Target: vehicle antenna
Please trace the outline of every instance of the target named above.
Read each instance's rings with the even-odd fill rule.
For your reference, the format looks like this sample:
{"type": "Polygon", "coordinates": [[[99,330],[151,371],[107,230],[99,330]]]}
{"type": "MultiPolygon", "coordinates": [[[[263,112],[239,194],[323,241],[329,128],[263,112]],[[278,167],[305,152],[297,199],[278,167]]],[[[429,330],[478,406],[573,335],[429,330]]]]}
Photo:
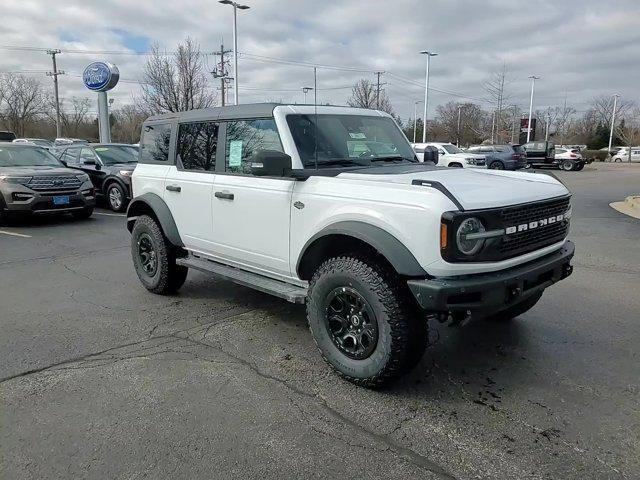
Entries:
{"type": "Polygon", "coordinates": [[[317,105],[317,67],[314,66],[314,123],[315,127],[314,138],[315,143],[314,147],[315,161],[315,169],[318,170],[318,128],[317,105]]]}

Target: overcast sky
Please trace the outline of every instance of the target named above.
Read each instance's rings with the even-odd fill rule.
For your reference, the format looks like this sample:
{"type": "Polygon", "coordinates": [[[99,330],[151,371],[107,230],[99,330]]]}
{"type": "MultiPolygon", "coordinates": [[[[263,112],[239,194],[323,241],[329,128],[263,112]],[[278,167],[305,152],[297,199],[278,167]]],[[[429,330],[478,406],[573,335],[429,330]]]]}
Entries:
{"type": "MultiPolygon", "coordinates": [[[[619,1],[575,0],[534,1],[378,0],[245,0],[252,9],[238,12],[240,101],[244,103],[277,100],[303,102],[302,86],[313,86],[313,68],[250,59],[242,53],[292,61],[360,69],[364,72],[318,69],[318,102],[344,104],[350,93],[350,87],[359,77],[374,80],[373,70],[385,71],[382,81],[399,115],[404,119],[413,116],[414,101],[422,99],[425,59],[418,51],[427,49],[439,53],[431,62],[431,87],[451,93],[430,92],[430,113],[438,103],[463,99],[452,94],[478,99],[487,98],[481,84],[505,63],[508,71],[510,102],[528,109],[530,82],[527,77],[533,74],[543,77],[536,84],[536,108],[562,104],[566,93],[568,103],[580,111],[586,109],[588,100],[597,95],[618,93],[628,100],[640,101],[640,0],[619,1]]],[[[131,102],[138,92],[145,55],[69,53],[64,50],[144,52],[155,42],[170,51],[188,35],[198,41],[205,52],[217,50],[223,38],[226,46],[232,46],[232,8],[211,0],[47,0],[2,0],[2,26],[0,32],[0,71],[28,71],[49,86],[52,82],[44,73],[52,63],[44,52],[6,49],[6,45],[62,49],[58,67],[69,74],[60,78],[61,97],[79,96],[96,98],[82,86],[80,75],[86,65],[95,59],[117,63],[123,80],[111,93],[116,106],[131,102]]],[[[220,83],[211,81],[211,89],[220,83]]]]}

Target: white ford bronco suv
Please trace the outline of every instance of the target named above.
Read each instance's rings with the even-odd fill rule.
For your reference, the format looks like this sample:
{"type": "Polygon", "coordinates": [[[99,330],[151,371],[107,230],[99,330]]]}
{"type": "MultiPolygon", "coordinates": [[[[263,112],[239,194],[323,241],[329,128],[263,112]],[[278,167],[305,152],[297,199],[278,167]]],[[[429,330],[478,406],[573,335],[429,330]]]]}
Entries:
{"type": "MultiPolygon", "coordinates": [[[[311,333],[324,359],[343,377],[361,386],[378,388],[417,364],[427,344],[427,319],[476,317],[508,321],[533,307],[547,287],[571,274],[574,245],[566,240],[571,213],[570,194],[563,184],[551,176],[524,172],[436,168],[431,162],[419,163],[407,139],[390,115],[377,111],[344,107],[250,104],[151,116],[143,125],[139,163],[132,176],[133,198],[127,213],[133,263],[142,284],[152,293],[173,294],[184,284],[189,269],[201,270],[306,306],[311,333]]],[[[432,149],[426,159],[437,160],[432,149]]]]}

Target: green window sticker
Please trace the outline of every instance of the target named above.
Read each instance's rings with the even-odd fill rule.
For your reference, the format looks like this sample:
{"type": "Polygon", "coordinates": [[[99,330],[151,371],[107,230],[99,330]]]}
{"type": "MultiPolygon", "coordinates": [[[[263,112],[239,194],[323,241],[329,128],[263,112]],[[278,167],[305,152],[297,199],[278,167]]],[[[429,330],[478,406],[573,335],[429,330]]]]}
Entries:
{"type": "Polygon", "coordinates": [[[100,152],[108,151],[109,149],[110,148],[102,147],[98,147],[94,148],[95,151],[100,152]]]}
{"type": "Polygon", "coordinates": [[[242,148],[243,140],[231,140],[229,148],[229,167],[237,167],[241,166],[242,154],[242,148]]]}
{"type": "Polygon", "coordinates": [[[353,139],[358,139],[362,140],[366,139],[366,135],[362,132],[349,132],[349,136],[353,139]]]}

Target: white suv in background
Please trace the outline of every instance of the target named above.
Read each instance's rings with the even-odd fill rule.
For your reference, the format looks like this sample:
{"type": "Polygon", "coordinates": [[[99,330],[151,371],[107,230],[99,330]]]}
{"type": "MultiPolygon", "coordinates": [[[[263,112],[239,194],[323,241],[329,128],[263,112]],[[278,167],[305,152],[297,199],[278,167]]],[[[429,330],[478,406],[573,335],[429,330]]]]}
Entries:
{"type": "Polygon", "coordinates": [[[427,146],[437,147],[439,156],[437,166],[446,167],[471,168],[486,168],[486,157],[482,155],[465,152],[451,143],[428,142],[426,143],[418,143],[412,144],[413,149],[420,160],[424,162],[424,152],[427,146]]]}

